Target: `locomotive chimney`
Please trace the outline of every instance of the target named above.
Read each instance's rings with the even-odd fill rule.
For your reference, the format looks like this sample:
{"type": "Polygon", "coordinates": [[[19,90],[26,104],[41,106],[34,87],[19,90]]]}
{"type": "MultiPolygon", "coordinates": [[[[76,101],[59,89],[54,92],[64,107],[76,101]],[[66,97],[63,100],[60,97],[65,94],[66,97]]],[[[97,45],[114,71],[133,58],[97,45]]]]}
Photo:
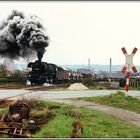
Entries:
{"type": "Polygon", "coordinates": [[[38,52],[37,53],[38,61],[40,61],[41,63],[42,55],[40,51],[38,52]]]}

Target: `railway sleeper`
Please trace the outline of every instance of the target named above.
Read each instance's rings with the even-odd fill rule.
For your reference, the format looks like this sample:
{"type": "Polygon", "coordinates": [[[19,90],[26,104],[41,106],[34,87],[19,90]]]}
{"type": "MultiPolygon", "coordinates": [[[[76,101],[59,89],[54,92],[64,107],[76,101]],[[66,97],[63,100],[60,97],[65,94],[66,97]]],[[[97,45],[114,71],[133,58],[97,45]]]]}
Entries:
{"type": "Polygon", "coordinates": [[[10,136],[21,138],[31,138],[31,134],[27,133],[27,130],[22,128],[8,127],[6,128],[0,128],[0,134],[6,134],[10,136]]]}

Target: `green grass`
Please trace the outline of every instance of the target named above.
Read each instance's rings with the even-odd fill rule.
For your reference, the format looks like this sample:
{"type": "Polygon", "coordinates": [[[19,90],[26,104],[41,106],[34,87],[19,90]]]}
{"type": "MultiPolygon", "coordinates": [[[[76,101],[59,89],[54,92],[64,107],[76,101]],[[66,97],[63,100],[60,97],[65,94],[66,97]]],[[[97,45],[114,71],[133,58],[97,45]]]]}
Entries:
{"type": "Polygon", "coordinates": [[[55,118],[51,120],[48,124],[44,125],[41,130],[34,135],[32,136],[35,138],[49,138],[47,137],[54,138],[69,138],[72,132],[72,123],[76,120],[77,116],[80,116],[80,119],[84,126],[84,133],[79,137],[84,138],[131,138],[140,137],[140,130],[136,127],[133,125],[119,119],[110,115],[108,115],[99,111],[97,111],[89,109],[81,108],[77,108],[73,106],[69,106],[64,104],[54,103],[48,103],[49,105],[56,104],[54,105],[59,105],[61,108],[59,110],[55,110],[54,112],[56,116],[55,118]]]}
{"type": "Polygon", "coordinates": [[[129,90],[140,90],[140,87],[129,87],[129,90]]]}
{"type": "Polygon", "coordinates": [[[26,81],[20,78],[14,77],[0,77],[0,83],[4,83],[17,82],[24,82],[26,81]]]}
{"type": "Polygon", "coordinates": [[[123,121],[117,118],[110,115],[108,115],[98,111],[94,111],[85,109],[81,109],[81,110],[84,115],[82,118],[82,120],[85,126],[84,132],[85,133],[81,136],[86,138],[90,137],[101,138],[122,138],[135,137],[139,137],[139,134],[140,130],[136,129],[136,127],[134,127],[126,122],[123,121]]]}
{"type": "Polygon", "coordinates": [[[7,108],[0,108],[0,115],[2,115],[7,113],[9,109],[7,108]]]}
{"type": "Polygon", "coordinates": [[[66,115],[61,114],[57,116],[56,115],[55,119],[54,119],[51,121],[41,129],[41,131],[37,133],[32,137],[36,138],[58,138],[56,137],[61,138],[68,138],[71,134],[72,126],[73,118],[65,116],[66,115]]]}
{"type": "Polygon", "coordinates": [[[103,96],[91,97],[78,98],[77,100],[82,100],[87,101],[94,102],[107,105],[120,108],[129,110],[140,113],[140,100],[131,96],[127,96],[127,98],[126,98],[124,93],[122,92],[118,92],[113,94],[103,96]]]}
{"type": "MultiPolygon", "coordinates": [[[[82,138],[136,138],[136,137],[140,138],[140,129],[129,123],[121,120],[117,118],[110,115],[108,115],[99,111],[88,109],[82,108],[78,108],[73,106],[57,103],[50,102],[44,101],[39,101],[37,105],[36,106],[37,101],[33,101],[35,105],[34,105],[32,109],[36,111],[38,115],[42,114],[43,108],[45,108],[48,106],[60,106],[60,109],[56,109],[52,110],[51,111],[54,116],[48,123],[42,126],[40,131],[36,132],[33,136],[33,138],[70,138],[72,133],[73,127],[72,125],[74,121],[76,121],[78,117],[79,118],[84,127],[84,132],[79,136],[82,138]]],[[[7,109],[2,109],[0,112],[7,112],[7,109]]]]}

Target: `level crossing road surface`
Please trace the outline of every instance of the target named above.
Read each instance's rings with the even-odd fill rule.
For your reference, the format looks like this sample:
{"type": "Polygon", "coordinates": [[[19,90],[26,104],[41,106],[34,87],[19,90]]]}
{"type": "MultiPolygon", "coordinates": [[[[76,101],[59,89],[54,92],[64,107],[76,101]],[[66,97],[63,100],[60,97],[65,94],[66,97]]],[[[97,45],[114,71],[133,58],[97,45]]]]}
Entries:
{"type": "MultiPolygon", "coordinates": [[[[123,90],[89,90],[73,91],[68,90],[62,91],[34,91],[22,89],[19,89],[15,90],[11,89],[9,90],[0,90],[0,100],[2,100],[10,97],[14,99],[16,99],[20,97],[21,98],[33,98],[42,100],[43,99],[58,99],[73,98],[88,97],[97,96],[108,95],[112,93],[116,93],[118,91],[126,92],[123,90]]],[[[136,91],[132,90],[128,92],[128,95],[134,96],[140,98],[140,91],[136,91]]]]}
{"type": "Polygon", "coordinates": [[[14,97],[21,96],[28,93],[31,93],[31,91],[29,91],[21,89],[16,90],[15,88],[14,90],[12,89],[13,90],[9,89],[11,90],[7,89],[5,90],[0,90],[0,100],[9,98],[10,97],[14,97]]]}

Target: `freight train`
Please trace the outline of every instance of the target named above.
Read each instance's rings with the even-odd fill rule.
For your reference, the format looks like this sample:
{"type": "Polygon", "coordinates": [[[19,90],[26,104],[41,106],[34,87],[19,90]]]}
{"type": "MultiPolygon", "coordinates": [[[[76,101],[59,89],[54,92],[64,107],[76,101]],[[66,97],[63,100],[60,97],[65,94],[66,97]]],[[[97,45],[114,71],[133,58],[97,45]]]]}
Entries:
{"type": "MultiPolygon", "coordinates": [[[[33,85],[43,85],[44,83],[55,84],[65,83],[72,82],[78,82],[84,79],[91,79],[95,81],[109,81],[105,78],[101,79],[95,76],[97,75],[93,75],[80,72],[74,72],[68,69],[66,69],[56,65],[57,64],[48,63],[36,60],[35,62],[30,62],[27,67],[28,67],[28,73],[27,80],[29,80],[32,86],[33,85]]],[[[124,87],[126,82],[126,79],[124,78],[120,78],[116,80],[119,81],[119,85],[120,87],[124,87]]]]}
{"type": "Polygon", "coordinates": [[[28,74],[27,81],[28,79],[31,83],[31,85],[41,85],[45,83],[53,83],[51,84],[60,83],[67,83],[69,81],[74,80],[78,80],[82,79],[83,75],[82,74],[77,72],[73,72],[67,69],[61,68],[63,67],[58,66],[55,64],[43,62],[36,60],[34,63],[32,62],[29,63],[27,67],[28,67],[28,74]]]}

